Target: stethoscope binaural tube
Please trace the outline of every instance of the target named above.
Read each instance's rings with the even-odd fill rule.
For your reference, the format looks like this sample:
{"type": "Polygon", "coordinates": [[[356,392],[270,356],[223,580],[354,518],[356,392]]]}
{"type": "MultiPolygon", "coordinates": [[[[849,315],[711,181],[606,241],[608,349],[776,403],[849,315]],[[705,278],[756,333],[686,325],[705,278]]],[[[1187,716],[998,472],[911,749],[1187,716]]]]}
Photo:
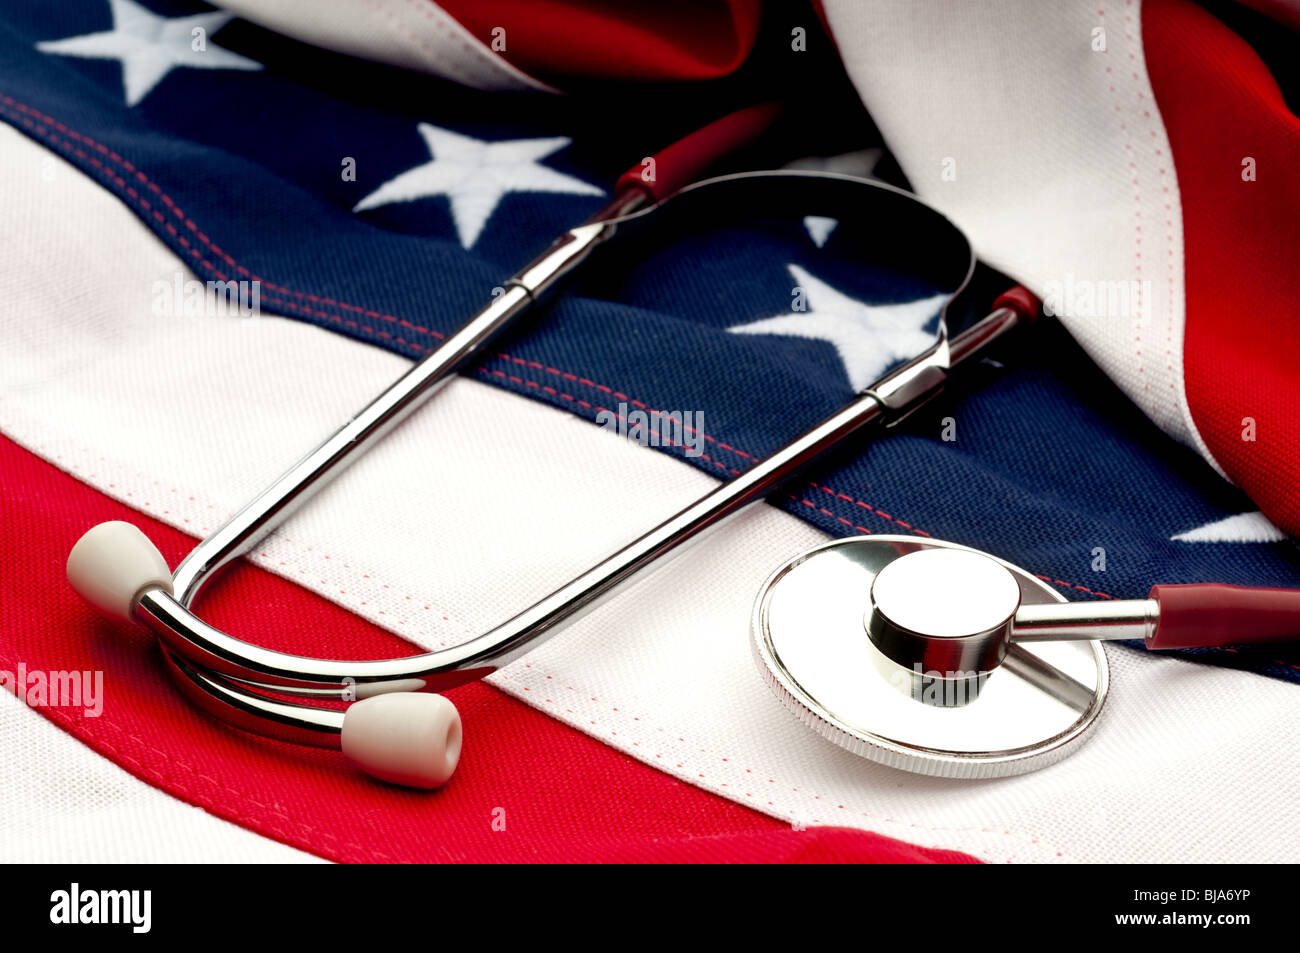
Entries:
{"type": "Polygon", "coordinates": [[[936,283],[953,297],[965,287],[975,263],[970,246],[956,226],[914,197],[884,184],[827,173],[784,171],[723,176],[680,188],[666,199],[633,181],[597,218],[562,235],[547,252],[505,283],[506,291],[203,542],[171,574],[151,543],[129,524],[104,524],[89,531],[69,554],[68,575],[75,589],[107,614],[143,623],[158,635],[170,671],[188,697],[214,715],[247,730],[297,743],[340,748],[359,766],[382,779],[419,787],[437,787],[448,778],[461,748],[460,724],[451,703],[432,694],[482,677],[504,666],[690,540],[775,490],[801,468],[867,426],[891,426],[939,390],[951,371],[1033,316],[1033,296],[1012,294],[976,325],[949,341],[941,313],[938,339],[926,352],[890,373],[838,411],[766,459],[708,494],[510,620],[461,646],[398,660],[343,661],[294,656],[249,644],[201,621],[190,608],[208,577],[242,553],[429,397],[504,328],[589,256],[618,235],[621,243],[656,237],[668,226],[712,226],[758,207],[773,213],[822,214],[887,223],[891,254],[933,257],[936,283]],[[352,701],[345,711],[279,700],[270,693],[310,699],[352,701]]]}

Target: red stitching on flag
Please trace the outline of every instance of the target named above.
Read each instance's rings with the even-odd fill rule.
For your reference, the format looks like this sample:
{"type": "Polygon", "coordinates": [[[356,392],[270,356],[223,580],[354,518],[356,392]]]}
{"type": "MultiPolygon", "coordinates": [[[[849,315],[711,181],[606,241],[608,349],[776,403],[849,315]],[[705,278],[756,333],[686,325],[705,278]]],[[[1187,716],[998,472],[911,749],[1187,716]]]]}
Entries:
{"type": "Polygon", "coordinates": [[[1046,575],[1039,574],[1035,574],[1036,578],[1057,585],[1077,590],[1106,599],[1111,599],[1116,598],[1111,595],[1098,591],[1092,590],[1084,586],[1076,584],[1060,579],[1056,579],[1046,575]]]}
{"type": "Polygon", "coordinates": [[[864,502],[811,481],[810,486],[836,498],[853,504],[919,535],[927,537],[932,537],[930,533],[889,515],[864,502]]]}
{"type": "MultiPolygon", "coordinates": [[[[239,263],[208,238],[158,186],[121,156],[96,141],[73,130],[57,120],[8,96],[0,94],[0,101],[61,131],[71,139],[83,143],[99,152],[131,174],[160,199],[211,252],[248,279],[258,281],[270,290],[283,292],[305,300],[341,308],[396,323],[405,328],[442,338],[438,332],[412,324],[400,318],[369,309],[300,291],[264,279],[239,263]]],[[[104,173],[109,176],[172,234],[177,234],[161,214],[124,181],[105,168],[104,173]]],[[[37,123],[21,118],[21,123],[43,138],[58,144],[60,140],[37,123]]],[[[225,276],[195,250],[191,249],[191,254],[224,281],[225,276]]],[[[98,162],[70,142],[67,149],[93,165],[98,162]]]]}

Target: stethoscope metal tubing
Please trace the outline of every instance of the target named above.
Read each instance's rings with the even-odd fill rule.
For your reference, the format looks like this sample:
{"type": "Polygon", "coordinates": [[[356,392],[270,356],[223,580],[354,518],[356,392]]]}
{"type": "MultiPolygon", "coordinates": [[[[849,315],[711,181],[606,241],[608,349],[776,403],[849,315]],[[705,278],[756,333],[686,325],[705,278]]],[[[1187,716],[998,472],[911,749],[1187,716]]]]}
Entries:
{"type": "Polygon", "coordinates": [[[159,589],[143,594],[137,606],[137,617],[160,636],[166,646],[206,670],[271,689],[314,689],[343,686],[419,681],[421,685],[403,684],[399,689],[441,691],[483,676],[507,664],[550,635],[561,622],[572,621],[613,595],[624,583],[739,512],[746,505],[768,494],[784,479],[856,431],[883,418],[883,409],[878,399],[867,393],[738,477],[723,484],[498,627],[459,646],[401,659],[349,662],[293,656],[244,643],[197,619],[177,598],[159,589]]]}
{"type": "Polygon", "coordinates": [[[590,222],[561,235],[544,254],[503,284],[503,291],[429,355],[422,359],[344,425],[317,446],[204,540],[179,565],[173,575],[173,587],[182,606],[190,606],[211,574],[242,554],[291,515],[352,462],[428,400],[522,312],[528,309],[548,290],[582,263],[595,247],[615,232],[609,220],[632,212],[644,200],[638,192],[621,195],[590,222]]]}
{"type": "MultiPolygon", "coordinates": [[[[779,484],[831,447],[868,425],[889,422],[879,398],[868,392],[757,465],[713,491],[510,620],[461,646],[407,658],[350,662],[293,656],[245,643],[201,621],[172,596],[159,589],[144,594],[137,607],[138,618],[158,634],[166,647],[205,672],[183,672],[192,689],[218,689],[223,699],[258,708],[264,704],[271,720],[282,704],[248,693],[248,689],[265,689],[316,697],[339,698],[350,692],[359,697],[385,690],[441,691],[482,677],[509,663],[554,633],[562,622],[572,621],[598,605],[638,574],[683,549],[685,544],[726,521],[748,504],[771,493],[779,484]],[[248,683],[245,689],[230,681],[248,683]]],[[[999,309],[967,332],[988,341],[1012,328],[1019,318],[1013,310],[999,309]]],[[[929,352],[885,378],[900,386],[917,376],[931,376],[935,365],[929,352]]],[[[233,717],[223,708],[222,717],[233,717]]]]}
{"type": "Polygon", "coordinates": [[[210,575],[249,550],[260,539],[283,522],[356,459],[436,393],[509,320],[533,303],[525,289],[513,285],[477,314],[460,332],[415,366],[343,426],[318,445],[196,547],[177,567],[172,582],[182,604],[191,604],[210,575]]]}
{"type": "Polygon", "coordinates": [[[1017,612],[1011,636],[1012,641],[1022,643],[1075,640],[1146,640],[1150,638],[1159,619],[1159,604],[1152,599],[1106,602],[1086,602],[1041,606],[1024,606],[1017,612]]]}
{"type": "MultiPolygon", "coordinates": [[[[641,218],[658,207],[637,213],[640,196],[622,196],[594,220],[563,235],[540,257],[505,284],[505,290],[456,333],[199,545],[173,573],[175,597],[162,590],[146,591],[136,604],[135,615],[161,638],[169,666],[187,694],[208,710],[246,730],[314,745],[335,746],[343,713],[329,709],[305,707],[267,697],[265,691],[322,699],[352,699],[390,691],[440,691],[480,678],[515,660],[569,622],[595,608],[629,581],[771,492],[817,457],[868,425],[892,426],[941,390],[950,368],[979,353],[1023,320],[1013,308],[1000,308],[949,342],[941,317],[939,339],[926,353],[894,370],[841,409],[753,467],[714,490],[505,623],[461,645],[431,653],[391,660],[339,661],[290,655],[251,645],[203,622],[188,608],[211,573],[246,551],[366,449],[404,419],[477,354],[502,328],[575,267],[626,222],[641,218]]],[[[795,180],[822,188],[846,178],[829,174],[778,173],[724,177],[683,190],[682,194],[714,183],[729,188],[750,186],[756,177],[795,180]]],[[[962,239],[968,262],[951,294],[955,297],[968,282],[975,260],[962,239]]],[[[857,180],[858,184],[914,201],[896,189],[857,180]]]]}
{"type": "Polygon", "coordinates": [[[164,649],[163,656],[173,680],[192,703],[225,722],[243,730],[295,744],[334,749],[339,748],[344,712],[336,709],[285,703],[235,687],[225,680],[197,668],[184,659],[164,649]]]}
{"type": "Polygon", "coordinates": [[[1081,710],[1090,704],[1094,691],[1058,668],[1018,646],[1010,645],[1002,661],[1002,667],[1049,696],[1063,703],[1081,710]]]}

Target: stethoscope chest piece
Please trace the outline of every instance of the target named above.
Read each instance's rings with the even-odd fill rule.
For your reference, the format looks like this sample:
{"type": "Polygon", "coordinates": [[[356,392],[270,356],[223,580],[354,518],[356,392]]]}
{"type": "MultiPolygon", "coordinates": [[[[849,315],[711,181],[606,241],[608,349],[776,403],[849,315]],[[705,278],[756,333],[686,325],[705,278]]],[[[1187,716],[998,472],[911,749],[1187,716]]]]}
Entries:
{"type": "Polygon", "coordinates": [[[1076,749],[1101,714],[1108,688],[1108,664],[1103,644],[1091,640],[1011,644],[1006,637],[1019,607],[1067,601],[1030,573],[964,546],[916,537],[879,535],[838,540],[813,549],[782,565],[764,584],[755,607],[752,624],[753,647],[760,669],[778,698],[801,722],[836,744],[873,761],[922,774],[956,778],[990,778],[1017,775],[1052,764],[1076,749]]]}

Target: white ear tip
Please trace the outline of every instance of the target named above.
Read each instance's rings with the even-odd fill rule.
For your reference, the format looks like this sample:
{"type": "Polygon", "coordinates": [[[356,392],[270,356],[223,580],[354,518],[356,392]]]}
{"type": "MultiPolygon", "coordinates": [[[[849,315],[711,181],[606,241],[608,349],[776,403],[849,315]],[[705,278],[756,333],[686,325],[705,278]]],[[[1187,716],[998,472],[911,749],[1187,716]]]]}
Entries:
{"type": "Polygon", "coordinates": [[[429,789],[440,787],[449,780],[457,765],[462,748],[462,727],[458,711],[449,700],[437,694],[400,692],[378,695],[355,702],[346,709],[341,734],[341,746],[345,755],[365,771],[382,780],[405,786],[429,789]]]}
{"type": "Polygon", "coordinates": [[[129,621],[136,601],[146,590],[157,588],[172,592],[172,577],[166,561],[158,550],[138,527],[122,521],[111,521],[97,525],[85,533],[74,546],[69,555],[66,570],[68,580],[78,594],[105,615],[129,621]]]}

